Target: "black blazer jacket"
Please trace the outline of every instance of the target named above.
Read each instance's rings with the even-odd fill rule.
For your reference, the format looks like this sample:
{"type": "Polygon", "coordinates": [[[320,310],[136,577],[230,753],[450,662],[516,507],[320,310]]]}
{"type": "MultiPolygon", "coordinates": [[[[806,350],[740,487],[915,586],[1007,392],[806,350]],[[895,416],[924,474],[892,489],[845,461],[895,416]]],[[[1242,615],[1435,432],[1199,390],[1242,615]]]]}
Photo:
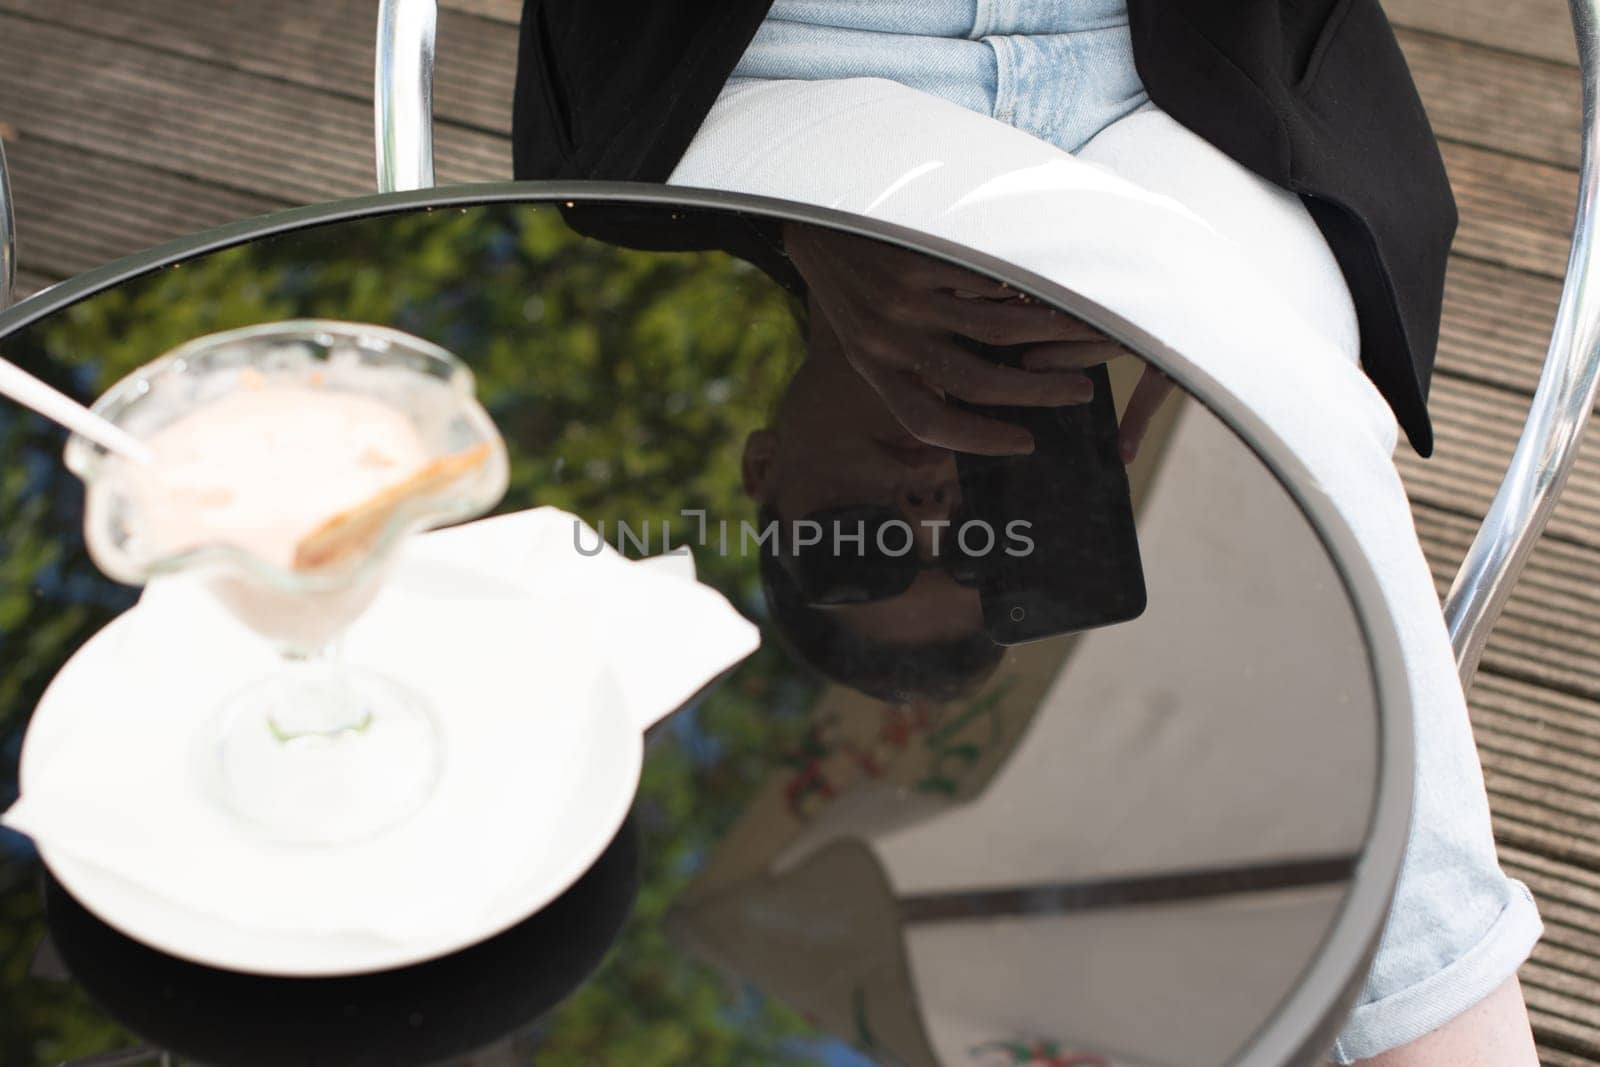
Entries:
{"type": "MultiPolygon", "coordinates": [[[[1301,196],[1341,266],[1358,310],[1363,367],[1394,410],[1415,449],[1425,456],[1433,449],[1426,400],[1437,345],[1446,257],[1458,218],[1439,150],[1397,43],[1377,0],[1128,0],[1135,63],[1153,102],[1249,170],[1301,196]]],[[[769,0],[525,0],[513,122],[516,177],[666,181],[770,7],[769,0]]]]}

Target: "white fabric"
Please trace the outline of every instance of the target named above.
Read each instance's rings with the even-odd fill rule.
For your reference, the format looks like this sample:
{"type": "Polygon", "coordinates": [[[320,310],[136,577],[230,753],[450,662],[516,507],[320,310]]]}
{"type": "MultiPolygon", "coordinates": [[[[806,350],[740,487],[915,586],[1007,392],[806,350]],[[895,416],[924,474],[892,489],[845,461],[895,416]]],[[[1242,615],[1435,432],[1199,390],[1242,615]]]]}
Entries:
{"type": "Polygon", "coordinates": [[[1376,572],[1400,634],[1416,722],[1418,787],[1410,846],[1395,905],[1367,989],[1334,1054],[1345,1063],[1418,1038],[1468,1008],[1508,978],[1541,932],[1530,895],[1497,868],[1479,764],[1436,593],[1392,458],[1398,430],[1388,407],[1357,365],[1355,316],[1341,274],[1306,212],[1293,197],[1259,181],[1157,110],[1142,111],[1110,127],[1075,157],[997,122],[889,81],[864,80],[742,83],[726,89],[671,179],[674,184],[773,196],[864,214],[931,233],[1017,263],[1100,303],[1184,354],[1263,419],[1294,452],[1339,511],[1376,572]]]}

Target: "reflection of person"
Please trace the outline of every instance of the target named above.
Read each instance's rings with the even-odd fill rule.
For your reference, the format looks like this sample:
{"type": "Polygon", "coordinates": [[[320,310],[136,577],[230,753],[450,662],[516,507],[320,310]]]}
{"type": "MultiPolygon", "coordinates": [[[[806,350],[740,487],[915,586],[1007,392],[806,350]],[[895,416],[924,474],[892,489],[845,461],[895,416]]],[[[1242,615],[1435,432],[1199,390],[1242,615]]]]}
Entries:
{"type": "Polygon", "coordinates": [[[1456,217],[1441,162],[1401,54],[1376,0],[1134,1],[884,4],[821,0],[754,0],[710,6],[652,0],[627,7],[544,0],[525,18],[515,126],[518,176],[662,180],[807,201],[910,226],[1012,261],[1102,304],[1164,342],[1247,408],[1291,451],[1333,506],[1378,579],[1407,669],[1416,733],[1418,787],[1406,864],[1368,985],[1333,1053],[1338,1060],[1400,1065],[1534,1064],[1536,1058],[1514,973],[1540,932],[1531,897],[1497,865],[1480,769],[1435,590],[1391,456],[1398,421],[1422,453],[1432,448],[1424,400],[1437,339],[1444,264],[1456,217]]]}
{"type": "MultiPolygon", "coordinates": [[[[961,498],[953,452],[913,438],[845,356],[844,348],[827,317],[812,310],[808,317],[808,355],[778,403],[772,425],[749,434],[743,460],[744,488],[761,509],[760,526],[776,530],[779,541],[761,555],[763,588],[778,630],[810,666],[832,679],[885,701],[920,696],[945,699],[964,693],[987,677],[1001,660],[1001,648],[984,634],[978,592],[944,567],[920,565],[908,586],[889,595],[856,597],[857,602],[820,605],[780,562],[793,547],[795,524],[810,517],[879,508],[911,526],[916,543],[914,556],[920,563],[936,558],[933,536],[958,513],[961,498]]],[[[950,559],[948,536],[939,556],[950,559]]]]}
{"type": "MultiPolygon", "coordinates": [[[[763,588],[778,631],[807,663],[831,679],[883,700],[950,699],[968,693],[998,666],[1002,650],[986,633],[979,589],[987,558],[1010,547],[1021,553],[1034,545],[964,509],[956,454],[1005,455],[1031,451],[1028,431],[952,402],[1054,408],[1088,403],[1094,395],[1094,382],[1080,370],[1127,354],[1088,325],[955,266],[901,248],[814,227],[790,225],[783,238],[806,285],[806,358],[777,404],[772,425],[749,434],[743,460],[744,488],[760,507],[760,528],[773,533],[760,557],[763,588]],[[1020,367],[1007,366],[977,353],[962,341],[1020,351],[1020,367]]],[[[1119,451],[1126,460],[1134,456],[1171,381],[1147,367],[1119,422],[1119,451]]]]}

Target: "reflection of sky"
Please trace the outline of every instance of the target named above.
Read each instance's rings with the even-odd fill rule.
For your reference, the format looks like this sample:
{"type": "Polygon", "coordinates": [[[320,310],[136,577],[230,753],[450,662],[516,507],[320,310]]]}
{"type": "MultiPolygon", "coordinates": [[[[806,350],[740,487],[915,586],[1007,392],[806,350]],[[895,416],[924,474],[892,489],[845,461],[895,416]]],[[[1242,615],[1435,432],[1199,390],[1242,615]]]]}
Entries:
{"type": "MultiPolygon", "coordinates": [[[[4,873],[4,879],[9,881],[16,872],[3,864],[31,864],[36,857],[36,852],[29,838],[21,834],[0,826],[0,868],[4,873]]],[[[15,791],[6,791],[0,798],[0,805],[8,806],[17,799],[15,791]]]]}
{"type": "Polygon", "coordinates": [[[720,738],[704,729],[700,719],[700,703],[697,701],[676,714],[669,720],[668,727],[673,738],[682,748],[694,766],[701,768],[712,766],[721,760],[726,747],[720,738]]]}
{"type": "MultiPolygon", "coordinates": [[[[61,620],[90,632],[100,621],[132,605],[138,591],[111,583],[84,564],[81,531],[83,490],[77,479],[66,470],[61,459],[67,433],[42,419],[6,405],[0,407],[0,472],[8,481],[4,500],[15,510],[4,519],[23,524],[16,529],[0,529],[0,562],[13,566],[7,579],[18,584],[5,587],[15,609],[18,594],[31,603],[31,611],[18,620],[0,617],[0,694],[8,694],[6,706],[0,708],[0,810],[8,807],[18,796],[15,786],[26,719],[47,677],[27,667],[38,665],[39,628],[61,620]]],[[[37,854],[27,837],[0,827],[0,887],[29,874],[37,854]]],[[[93,395],[97,379],[94,367],[87,365],[75,368],[52,367],[51,384],[81,396],[93,395]]]]}
{"type": "Polygon", "coordinates": [[[873,1060],[844,1042],[832,1039],[795,1042],[792,1047],[796,1054],[812,1056],[823,1067],[880,1067],[878,1061],[873,1060]]]}
{"type": "MultiPolygon", "coordinates": [[[[883,1067],[881,1062],[870,1058],[847,1043],[835,1037],[815,1037],[793,1038],[781,1042],[781,1051],[794,1059],[824,1067],[883,1067]]],[[[741,983],[740,995],[725,1012],[729,1020],[742,1029],[761,1024],[761,1007],[767,997],[759,989],[747,983],[741,983]]]]}
{"type": "MultiPolygon", "coordinates": [[[[0,779],[0,810],[9,807],[17,798],[17,790],[10,785],[17,779],[15,771],[19,761],[23,731],[19,725],[7,733],[0,741],[0,766],[5,769],[4,777],[0,779]]],[[[6,867],[14,862],[31,863],[37,855],[30,839],[5,827],[0,827],[0,886],[9,881],[13,872],[6,867]]]]}

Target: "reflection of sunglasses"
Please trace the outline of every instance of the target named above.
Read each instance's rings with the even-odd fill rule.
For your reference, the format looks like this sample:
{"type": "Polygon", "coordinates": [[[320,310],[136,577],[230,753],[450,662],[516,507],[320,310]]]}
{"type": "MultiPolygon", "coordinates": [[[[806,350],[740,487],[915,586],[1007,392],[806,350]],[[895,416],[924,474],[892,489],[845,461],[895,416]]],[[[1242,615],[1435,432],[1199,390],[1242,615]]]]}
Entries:
{"type": "Polygon", "coordinates": [[[942,528],[938,556],[930,561],[920,558],[912,537],[915,525],[897,510],[884,506],[869,505],[829,509],[810,513],[797,523],[782,523],[775,547],[778,561],[807,603],[816,606],[853,605],[888,599],[906,592],[924,569],[944,569],[957,584],[975,588],[981,577],[981,559],[963,552],[954,531],[961,525],[954,515],[949,526],[942,528]],[[807,529],[804,545],[797,533],[803,525],[807,529]],[[784,531],[797,535],[786,541],[784,531]]]}

